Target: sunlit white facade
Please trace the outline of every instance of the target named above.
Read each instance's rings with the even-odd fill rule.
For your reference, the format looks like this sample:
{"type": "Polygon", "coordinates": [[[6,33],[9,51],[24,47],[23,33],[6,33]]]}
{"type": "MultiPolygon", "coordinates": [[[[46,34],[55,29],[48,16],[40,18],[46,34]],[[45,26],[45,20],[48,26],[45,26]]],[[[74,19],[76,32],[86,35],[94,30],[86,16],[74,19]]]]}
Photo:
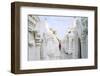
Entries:
{"type": "Polygon", "coordinates": [[[81,18],[83,17],[77,17],[79,18],[75,18],[73,25],[68,28],[66,32],[66,34],[62,42],[62,46],[63,44],[62,49],[62,55],[64,59],[66,59],[69,58],[67,59],[73,58],[71,59],[83,58],[87,58],[88,56],[88,31],[87,27],[88,29],[87,22],[87,18],[85,17],[81,18]]]}
{"type": "Polygon", "coordinates": [[[37,36],[34,36],[38,34],[36,34],[37,32],[36,33],[35,28],[38,22],[40,21],[38,17],[36,16],[29,15],[28,18],[28,60],[40,60],[40,47],[35,46],[39,44],[35,42],[37,41],[35,37],[37,36]]]}

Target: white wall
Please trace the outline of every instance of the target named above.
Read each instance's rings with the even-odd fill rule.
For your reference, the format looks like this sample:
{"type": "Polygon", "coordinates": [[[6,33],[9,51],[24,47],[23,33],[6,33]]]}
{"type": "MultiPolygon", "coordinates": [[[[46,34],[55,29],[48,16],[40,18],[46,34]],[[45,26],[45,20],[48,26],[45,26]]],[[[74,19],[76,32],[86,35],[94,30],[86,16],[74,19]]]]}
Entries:
{"type": "MultiPolygon", "coordinates": [[[[10,58],[11,52],[11,42],[10,37],[11,39],[10,35],[11,37],[11,16],[10,3],[14,1],[25,1],[34,2],[49,3],[65,4],[70,4],[79,5],[83,5],[98,6],[99,8],[99,13],[98,17],[99,17],[98,21],[100,21],[100,0],[0,0],[0,76],[17,76],[15,75],[10,73],[10,64],[11,56],[10,58]]],[[[88,70],[74,71],[57,72],[50,73],[46,73],[30,74],[26,74],[26,75],[24,74],[26,76],[56,76],[54,75],[59,76],[92,76],[96,75],[94,76],[99,76],[100,72],[100,58],[99,60],[99,70],[88,70]]],[[[98,33],[100,33],[100,26],[98,26],[98,33]]],[[[100,35],[99,34],[98,39],[100,39],[100,35]]],[[[99,52],[99,59],[100,57],[100,51],[99,52]]],[[[17,75],[19,76],[23,76],[23,73],[22,75],[17,75]]],[[[98,44],[100,41],[100,40],[98,40],[98,44]]],[[[99,45],[98,47],[100,47],[100,43],[99,45]]],[[[100,23],[100,22],[98,23],[99,25],[100,23]]],[[[100,49],[100,48],[97,49],[100,50],[100,49]]]]}

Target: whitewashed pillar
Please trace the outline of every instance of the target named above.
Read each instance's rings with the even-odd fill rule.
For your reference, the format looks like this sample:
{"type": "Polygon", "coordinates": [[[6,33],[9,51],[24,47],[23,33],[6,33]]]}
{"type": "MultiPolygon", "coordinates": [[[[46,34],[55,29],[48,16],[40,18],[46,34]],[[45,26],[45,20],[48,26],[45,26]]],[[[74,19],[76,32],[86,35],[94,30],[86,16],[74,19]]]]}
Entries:
{"type": "Polygon", "coordinates": [[[35,56],[37,60],[41,60],[41,48],[40,50],[41,46],[42,41],[41,43],[42,40],[41,35],[39,31],[36,31],[35,36],[35,43],[36,47],[35,45],[36,49],[36,55],[35,56]]]}

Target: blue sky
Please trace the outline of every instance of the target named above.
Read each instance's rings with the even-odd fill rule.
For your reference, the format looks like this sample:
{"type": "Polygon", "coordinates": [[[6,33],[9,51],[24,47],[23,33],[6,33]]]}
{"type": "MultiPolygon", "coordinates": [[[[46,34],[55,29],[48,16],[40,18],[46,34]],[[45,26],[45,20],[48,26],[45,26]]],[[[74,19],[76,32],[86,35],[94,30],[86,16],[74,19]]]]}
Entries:
{"type": "Polygon", "coordinates": [[[39,16],[40,19],[45,20],[46,20],[47,24],[48,22],[49,28],[54,28],[52,29],[56,30],[58,38],[61,39],[64,37],[65,32],[66,32],[68,27],[74,24],[73,23],[74,18],[73,17],[69,17],[65,16],[67,17],[57,16],[39,16]]]}

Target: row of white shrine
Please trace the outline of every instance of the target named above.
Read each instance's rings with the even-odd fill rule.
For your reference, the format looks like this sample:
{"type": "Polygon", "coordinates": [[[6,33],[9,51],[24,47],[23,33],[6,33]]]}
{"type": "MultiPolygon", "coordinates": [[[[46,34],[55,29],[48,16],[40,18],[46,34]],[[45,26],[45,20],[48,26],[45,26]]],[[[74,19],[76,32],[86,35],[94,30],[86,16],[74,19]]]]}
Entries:
{"type": "Polygon", "coordinates": [[[78,18],[76,17],[74,22],[72,26],[69,27],[66,31],[65,37],[62,40],[58,39],[58,38],[53,29],[49,29],[48,27],[48,23],[44,20],[41,20],[37,17],[39,16],[35,16],[29,15],[28,18],[28,29],[29,27],[28,34],[29,32],[28,39],[29,39],[28,46],[29,50],[28,51],[28,60],[48,60],[65,59],[72,59],[87,58],[88,56],[88,35],[87,22],[87,18],[78,17],[78,18]]]}

